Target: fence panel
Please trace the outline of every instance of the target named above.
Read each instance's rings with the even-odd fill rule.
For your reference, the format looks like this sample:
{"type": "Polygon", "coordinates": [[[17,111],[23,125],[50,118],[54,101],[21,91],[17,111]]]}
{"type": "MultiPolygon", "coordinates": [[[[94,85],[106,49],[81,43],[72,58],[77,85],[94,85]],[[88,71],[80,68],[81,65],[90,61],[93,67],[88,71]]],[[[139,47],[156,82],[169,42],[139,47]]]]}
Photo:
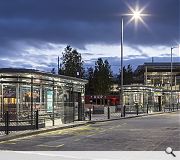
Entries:
{"type": "MultiPolygon", "coordinates": [[[[93,106],[93,105],[90,107],[85,109],[85,120],[95,121],[111,119],[118,119],[122,117],[121,107],[120,105],[114,106],[93,106]]],[[[136,105],[125,105],[123,110],[124,112],[125,117],[133,117],[133,116],[146,114],[153,113],[154,106],[152,104],[152,106],[147,104],[143,106],[144,105],[140,105],[134,104],[136,105]]],[[[164,110],[157,112],[168,112],[177,111],[178,109],[178,105],[174,107],[164,107],[164,110]]]]}
{"type": "Polygon", "coordinates": [[[45,124],[44,119],[41,119],[40,120],[38,111],[33,112],[32,114],[28,114],[23,112],[24,113],[19,112],[19,113],[14,112],[10,112],[6,111],[7,112],[2,113],[0,119],[0,135],[4,135],[5,134],[7,135],[13,132],[29,130],[32,130],[40,128],[45,127],[45,124]]]}

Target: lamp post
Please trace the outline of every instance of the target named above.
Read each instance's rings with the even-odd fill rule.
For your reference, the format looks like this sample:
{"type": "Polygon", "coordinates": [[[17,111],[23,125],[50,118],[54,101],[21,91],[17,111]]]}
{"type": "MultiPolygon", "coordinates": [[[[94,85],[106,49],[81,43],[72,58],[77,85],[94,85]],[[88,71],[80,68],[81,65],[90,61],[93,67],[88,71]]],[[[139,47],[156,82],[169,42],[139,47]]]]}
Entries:
{"type": "Polygon", "coordinates": [[[123,16],[122,18],[121,21],[121,92],[120,96],[121,106],[121,117],[122,117],[126,116],[124,114],[124,102],[123,97],[124,93],[122,92],[124,92],[123,87],[123,36],[124,32],[123,34],[124,30],[123,28],[124,28],[123,16]]]}
{"type": "Polygon", "coordinates": [[[172,93],[173,79],[172,81],[173,75],[172,76],[173,68],[173,49],[178,48],[180,47],[178,46],[173,46],[175,47],[171,47],[171,67],[170,65],[171,71],[171,92],[170,105],[171,111],[173,107],[173,112],[174,110],[173,102],[172,97],[173,99],[172,93]]]}
{"type": "MultiPolygon", "coordinates": [[[[124,107],[124,101],[123,97],[124,93],[123,82],[123,76],[124,78],[123,73],[123,48],[124,32],[124,20],[122,16],[121,21],[121,88],[120,97],[121,113],[121,117],[124,117],[125,116],[124,107]]],[[[143,9],[139,10],[137,9],[139,7],[136,7],[136,9],[135,9],[130,8],[130,9],[132,13],[130,14],[126,14],[124,15],[131,16],[133,17],[128,21],[131,22],[132,20],[136,20],[135,21],[136,24],[138,19],[139,20],[144,23],[143,18],[142,20],[142,16],[146,16],[148,14],[142,14],[143,9]]]]}

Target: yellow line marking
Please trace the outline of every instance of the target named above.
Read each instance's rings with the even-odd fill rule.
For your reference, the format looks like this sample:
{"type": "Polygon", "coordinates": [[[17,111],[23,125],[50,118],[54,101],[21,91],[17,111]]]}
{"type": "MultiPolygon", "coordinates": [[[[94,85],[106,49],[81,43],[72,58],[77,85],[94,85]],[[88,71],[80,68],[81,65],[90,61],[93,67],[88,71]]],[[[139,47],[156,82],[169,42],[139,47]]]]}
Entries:
{"type": "Polygon", "coordinates": [[[2,141],[1,143],[0,141],[0,144],[2,144],[6,143],[6,141],[2,141]]]}
{"type": "Polygon", "coordinates": [[[17,143],[9,142],[11,143],[6,143],[9,144],[15,144],[17,143]]]}
{"type": "Polygon", "coordinates": [[[37,135],[31,135],[33,136],[28,136],[16,138],[11,140],[7,140],[0,142],[0,144],[2,144],[8,142],[16,142],[22,140],[27,140],[28,142],[28,138],[30,138],[35,136],[37,135]]]}
{"type": "Polygon", "coordinates": [[[59,145],[55,146],[57,147],[61,147],[65,145],[63,144],[59,145]]]}
{"type": "Polygon", "coordinates": [[[4,141],[0,142],[0,144],[7,144],[12,142],[10,141],[4,141]]]}
{"type": "Polygon", "coordinates": [[[64,146],[64,144],[61,144],[56,146],[44,145],[46,144],[43,145],[42,143],[41,145],[37,145],[37,146],[44,147],[54,147],[55,148],[64,146]]]}
{"type": "Polygon", "coordinates": [[[43,136],[54,135],[59,135],[60,134],[61,135],[73,133],[77,132],[86,131],[87,131],[91,129],[89,126],[90,125],[84,126],[75,128],[71,128],[59,130],[47,132],[48,133],[44,133],[38,134],[43,136]]]}
{"type": "Polygon", "coordinates": [[[46,147],[49,145],[45,145],[41,144],[36,146],[46,147]]]}
{"type": "Polygon", "coordinates": [[[0,144],[17,144],[15,142],[7,141],[4,141],[0,142],[0,144]]]}

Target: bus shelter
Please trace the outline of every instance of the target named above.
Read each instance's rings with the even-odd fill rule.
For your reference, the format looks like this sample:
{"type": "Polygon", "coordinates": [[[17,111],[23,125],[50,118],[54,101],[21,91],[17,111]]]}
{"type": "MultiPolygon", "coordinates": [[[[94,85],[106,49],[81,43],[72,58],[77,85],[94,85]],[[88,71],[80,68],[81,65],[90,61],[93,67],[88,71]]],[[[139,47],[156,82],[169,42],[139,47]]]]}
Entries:
{"type": "Polygon", "coordinates": [[[124,103],[127,108],[129,108],[129,110],[135,109],[135,107],[133,106],[137,105],[139,106],[139,110],[143,112],[148,112],[146,111],[153,112],[162,111],[166,109],[171,109],[178,108],[180,101],[180,92],[178,91],[174,91],[172,92],[168,90],[163,90],[163,89],[150,86],[140,85],[125,85],[124,88],[124,94],[123,99],[124,97],[124,103]]]}
{"type": "Polygon", "coordinates": [[[56,75],[51,73],[41,72],[36,70],[30,69],[20,69],[4,68],[0,70],[0,111],[1,119],[4,112],[8,111],[16,114],[16,119],[22,119],[27,116],[32,117],[33,112],[37,110],[39,111],[39,115],[46,120],[52,120],[53,124],[68,123],[72,122],[76,120],[83,120],[84,116],[84,97],[86,80],[60,75],[56,75]]]}

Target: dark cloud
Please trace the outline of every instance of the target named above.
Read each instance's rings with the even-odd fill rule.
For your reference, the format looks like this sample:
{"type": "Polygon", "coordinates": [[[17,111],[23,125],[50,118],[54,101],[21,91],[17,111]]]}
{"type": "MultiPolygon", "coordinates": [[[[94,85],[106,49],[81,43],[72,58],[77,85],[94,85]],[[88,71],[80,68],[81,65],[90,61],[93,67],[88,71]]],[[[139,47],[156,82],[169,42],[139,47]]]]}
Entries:
{"type": "Polygon", "coordinates": [[[142,50],[137,46],[135,45],[131,45],[131,48],[136,50],[137,51],[142,54],[144,54],[142,50]]]}
{"type": "MultiPolygon", "coordinates": [[[[160,54],[160,57],[168,57],[169,56],[170,58],[171,53],[163,53],[165,54],[160,54]]],[[[176,56],[176,54],[174,53],[171,55],[176,56]]]]}
{"type": "MultiPolygon", "coordinates": [[[[28,54],[29,56],[28,60],[36,63],[41,62],[41,66],[39,68],[43,69],[43,66],[49,66],[50,68],[54,65],[41,59],[40,57],[32,55],[26,50],[29,47],[33,47],[44,50],[53,50],[55,46],[49,45],[49,43],[62,44],[69,44],[76,48],[85,49],[85,44],[120,44],[120,15],[130,11],[125,2],[129,3],[132,6],[136,5],[135,0],[12,0],[0,0],[0,60],[1,64],[0,67],[8,66],[33,67],[33,64],[24,63],[16,61],[8,61],[7,58],[11,59],[26,58],[28,54]]],[[[139,0],[140,6],[145,6],[147,3],[146,12],[152,15],[144,18],[149,29],[140,24],[137,29],[134,29],[134,24],[132,23],[124,27],[124,42],[134,49],[138,51],[143,57],[147,57],[140,48],[136,47],[139,45],[144,45],[148,46],[155,45],[171,45],[179,41],[180,32],[179,25],[180,18],[179,15],[180,7],[179,0],[153,0],[149,1],[145,0],[139,0]]],[[[85,53],[85,55],[92,56],[97,53],[85,53]]],[[[112,64],[119,63],[116,58],[116,62],[112,60],[112,64]]],[[[139,58],[137,54],[134,58],[139,58]]],[[[42,57],[46,60],[47,56],[42,57]]],[[[127,22],[128,18],[124,20],[127,22]]]]}
{"type": "Polygon", "coordinates": [[[144,58],[150,57],[146,54],[144,53],[141,54],[140,55],[138,54],[137,56],[137,54],[125,56],[124,59],[129,59],[127,60],[131,59],[144,58]]]}
{"type": "MultiPolygon", "coordinates": [[[[128,59],[124,59],[123,65],[127,67],[127,65],[131,64],[131,66],[132,66],[134,70],[139,66],[137,65],[141,65],[145,63],[146,62],[152,62],[152,58],[150,57],[145,57],[147,58],[143,57],[145,58],[140,58],[128,59]]],[[[120,64],[120,58],[118,57],[105,57],[101,58],[104,60],[107,59],[111,66],[111,68],[114,74],[118,73],[119,70],[121,65],[120,64]]],[[[169,62],[171,61],[170,57],[166,56],[167,57],[153,57],[153,61],[156,62],[169,62]]],[[[92,59],[90,60],[89,60],[88,64],[85,64],[86,69],[87,68],[90,67],[94,67],[95,61],[96,63],[97,59],[92,59]]],[[[173,57],[173,62],[180,62],[180,57],[173,57]]]]}
{"type": "Polygon", "coordinates": [[[82,53],[83,55],[92,56],[95,54],[93,53],[82,53]]]}
{"type": "MultiPolygon", "coordinates": [[[[79,46],[89,43],[119,43],[120,39],[120,17],[116,15],[130,11],[122,0],[70,0],[22,0],[0,0],[0,41],[21,40],[28,40],[43,41],[67,44],[71,44],[79,46]]],[[[125,29],[126,43],[150,45],[148,44],[168,44],[178,40],[179,23],[179,0],[151,0],[146,9],[146,12],[153,15],[149,17],[145,17],[145,20],[152,32],[150,32],[141,24],[135,33],[134,32],[133,24],[129,24],[125,29]]],[[[142,0],[138,2],[142,6],[148,3],[146,0],[142,0]]],[[[134,5],[135,0],[126,0],[130,5],[134,5]]]]}

